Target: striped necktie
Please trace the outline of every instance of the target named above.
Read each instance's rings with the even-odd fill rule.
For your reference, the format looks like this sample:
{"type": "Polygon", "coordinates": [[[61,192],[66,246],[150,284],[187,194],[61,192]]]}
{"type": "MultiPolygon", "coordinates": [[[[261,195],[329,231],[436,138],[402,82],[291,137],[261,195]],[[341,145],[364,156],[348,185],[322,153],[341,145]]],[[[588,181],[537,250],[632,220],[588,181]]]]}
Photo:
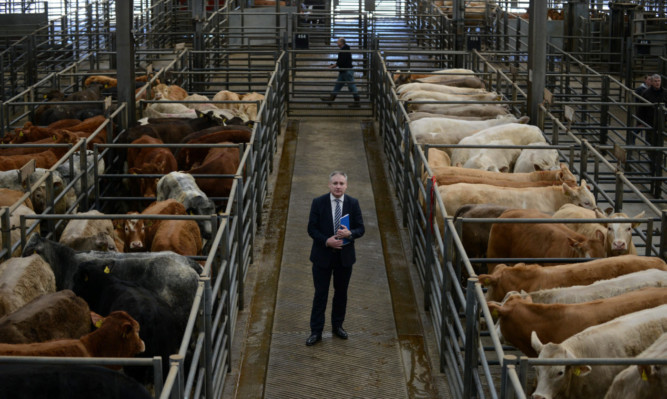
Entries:
{"type": "Polygon", "coordinates": [[[340,204],[341,200],[339,199],[335,199],[336,205],[335,209],[334,226],[334,234],[336,234],[340,226],[341,214],[342,213],[340,204]]]}

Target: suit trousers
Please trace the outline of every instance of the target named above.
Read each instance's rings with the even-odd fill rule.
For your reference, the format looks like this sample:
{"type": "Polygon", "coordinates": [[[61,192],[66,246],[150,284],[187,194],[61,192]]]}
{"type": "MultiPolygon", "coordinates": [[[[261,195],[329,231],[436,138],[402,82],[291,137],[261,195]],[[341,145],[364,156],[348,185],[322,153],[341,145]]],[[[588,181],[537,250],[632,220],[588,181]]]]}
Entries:
{"type": "Polygon", "coordinates": [[[332,250],[333,253],[329,264],[313,264],[312,269],[313,279],[315,290],[310,321],[311,333],[321,334],[325,321],[325,314],[331,277],[333,276],[334,295],[332,302],[331,324],[333,328],[342,326],[345,317],[347,300],[347,292],[352,270],[352,265],[346,267],[341,264],[341,252],[332,250]]]}

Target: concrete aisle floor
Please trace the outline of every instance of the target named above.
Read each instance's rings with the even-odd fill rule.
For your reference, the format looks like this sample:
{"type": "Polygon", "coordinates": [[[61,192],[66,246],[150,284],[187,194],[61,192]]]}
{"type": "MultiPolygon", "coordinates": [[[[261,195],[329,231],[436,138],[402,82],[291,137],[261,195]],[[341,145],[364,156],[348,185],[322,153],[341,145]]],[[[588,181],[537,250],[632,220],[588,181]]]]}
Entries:
{"type": "MultiPolygon", "coordinates": [[[[418,398],[447,397],[440,373],[434,380],[418,309],[398,233],[384,230],[396,229],[396,222],[378,219],[378,215],[387,219],[385,201],[376,199],[377,194],[388,195],[378,188],[386,183],[377,181],[378,156],[367,158],[365,146],[373,135],[371,124],[358,119],[316,119],[291,123],[292,129],[288,129],[282,160],[293,156],[293,174],[289,180],[291,165],[280,163],[274,193],[272,213],[267,220],[262,253],[256,260],[256,282],[242,343],[237,339],[235,346],[243,346],[234,356],[240,357],[238,375],[233,371],[228,385],[236,387],[233,393],[226,389],[226,397],[249,398],[318,398],[331,397],[354,398],[418,398]],[[331,336],[330,309],[333,288],[330,293],[322,342],[310,347],[304,345],[310,332],[309,320],[313,291],[311,264],[308,259],[312,242],[306,230],[312,198],[327,192],[328,174],[337,168],[348,173],[348,194],[359,199],[367,233],[355,243],[357,255],[349,288],[347,314],[344,325],[350,336],[348,341],[331,336]]],[[[242,315],[238,323],[245,323],[242,315]]]]}

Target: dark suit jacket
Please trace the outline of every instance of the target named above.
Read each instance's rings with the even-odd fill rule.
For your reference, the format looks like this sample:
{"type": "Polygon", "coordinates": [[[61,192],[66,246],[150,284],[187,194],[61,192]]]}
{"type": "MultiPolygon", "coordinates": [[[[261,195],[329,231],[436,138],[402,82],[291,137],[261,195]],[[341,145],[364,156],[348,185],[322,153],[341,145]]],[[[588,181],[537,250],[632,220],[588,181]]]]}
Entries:
{"type": "MultiPolygon", "coordinates": [[[[310,257],[310,261],[316,264],[328,265],[334,252],[331,248],[326,246],[326,240],[334,234],[334,230],[330,197],[328,193],[313,200],[311,207],[308,225],[308,234],[313,240],[310,257]]],[[[356,261],[356,257],[354,245],[354,239],[361,237],[365,231],[361,212],[358,200],[346,194],[342,206],[342,215],[350,214],[350,230],[352,234],[350,238],[351,243],[344,245],[341,251],[341,262],[343,266],[347,267],[351,266],[356,261]]]]}

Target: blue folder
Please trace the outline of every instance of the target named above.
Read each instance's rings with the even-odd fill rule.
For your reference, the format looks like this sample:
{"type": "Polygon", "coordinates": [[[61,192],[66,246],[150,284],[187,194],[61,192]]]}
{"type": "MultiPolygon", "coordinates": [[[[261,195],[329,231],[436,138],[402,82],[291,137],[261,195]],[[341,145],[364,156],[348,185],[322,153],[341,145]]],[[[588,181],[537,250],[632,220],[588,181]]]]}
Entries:
{"type": "MultiPolygon", "coordinates": [[[[340,225],[343,226],[345,226],[349,231],[350,227],[350,223],[349,214],[345,214],[347,215],[342,216],[340,221],[340,225]]],[[[343,241],[343,245],[349,244],[352,241],[344,237],[343,241]]]]}

